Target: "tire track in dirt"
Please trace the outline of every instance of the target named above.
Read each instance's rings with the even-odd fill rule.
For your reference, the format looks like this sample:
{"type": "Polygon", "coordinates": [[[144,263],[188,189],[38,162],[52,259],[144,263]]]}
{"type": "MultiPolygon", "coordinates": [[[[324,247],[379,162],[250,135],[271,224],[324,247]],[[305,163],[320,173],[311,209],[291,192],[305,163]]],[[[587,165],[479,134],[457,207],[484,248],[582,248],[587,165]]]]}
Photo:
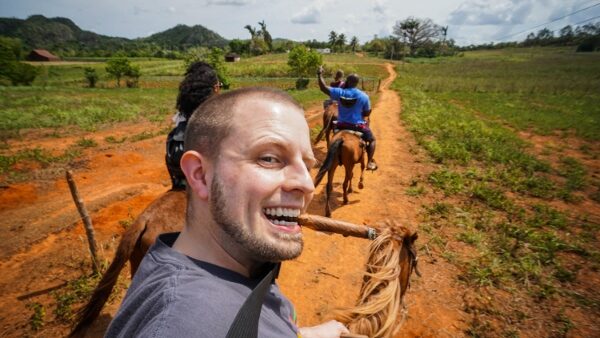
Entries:
{"type": "MultiPolygon", "coordinates": [[[[371,116],[371,127],[377,140],[376,160],[379,166],[378,171],[365,173],[365,188],[361,190],[356,189],[360,170],[359,166],[355,166],[354,193],[349,195],[350,202],[346,206],[341,204],[341,184],[344,174],[341,168],[336,171],[332,202],[333,218],[345,220],[360,224],[372,224],[389,218],[418,231],[419,211],[423,203],[427,202],[427,197],[409,197],[405,192],[411,185],[412,180],[433,170],[425,164],[426,159],[414,154],[417,145],[411,134],[404,127],[400,119],[401,102],[397,94],[389,88],[396,76],[393,65],[385,64],[390,76],[382,82],[380,97],[371,116]]],[[[368,242],[364,240],[323,235],[305,229],[305,250],[298,260],[284,265],[280,282],[282,288],[296,306],[301,324],[313,325],[332,317],[332,311],[339,307],[352,306],[359,292],[368,242]]],[[[456,268],[444,261],[426,257],[421,253],[420,267],[423,277],[413,276],[411,288],[405,297],[408,313],[396,337],[454,337],[463,335],[467,315],[462,310],[462,293],[457,291],[456,268]]],[[[316,189],[316,195],[309,212],[324,215],[324,182],[316,189]]],[[[422,231],[416,245],[421,248],[428,240],[422,231]]],[[[315,151],[326,153],[324,142],[315,151]]]]}

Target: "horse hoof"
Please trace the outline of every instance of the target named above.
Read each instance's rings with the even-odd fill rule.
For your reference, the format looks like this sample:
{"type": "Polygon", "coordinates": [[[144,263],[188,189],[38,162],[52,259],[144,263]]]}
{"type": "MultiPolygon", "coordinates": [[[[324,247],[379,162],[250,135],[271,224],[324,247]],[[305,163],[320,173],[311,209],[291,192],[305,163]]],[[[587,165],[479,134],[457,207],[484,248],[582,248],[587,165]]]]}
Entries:
{"type": "Polygon", "coordinates": [[[365,188],[364,187],[364,185],[362,182],[358,184],[358,188],[361,189],[365,188]]]}
{"type": "Polygon", "coordinates": [[[343,203],[345,205],[346,205],[350,202],[348,200],[344,200],[343,203]]]}

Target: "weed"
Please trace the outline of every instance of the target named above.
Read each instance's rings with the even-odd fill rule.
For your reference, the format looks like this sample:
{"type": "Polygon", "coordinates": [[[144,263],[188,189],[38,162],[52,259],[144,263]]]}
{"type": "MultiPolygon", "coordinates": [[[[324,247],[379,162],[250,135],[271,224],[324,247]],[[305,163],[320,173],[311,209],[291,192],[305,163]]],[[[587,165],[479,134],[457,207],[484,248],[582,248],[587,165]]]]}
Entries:
{"type": "Polygon", "coordinates": [[[567,191],[581,190],[585,185],[585,178],[586,172],[583,166],[580,162],[575,159],[571,157],[565,157],[561,159],[561,167],[560,174],[566,178],[567,180],[565,187],[567,191]]]}
{"type": "Polygon", "coordinates": [[[426,207],[428,213],[434,215],[446,216],[449,214],[451,207],[448,203],[440,202],[436,202],[430,207],[426,207]]]}
{"type": "Polygon", "coordinates": [[[126,136],[119,138],[117,138],[113,136],[109,136],[104,138],[107,143],[115,144],[119,144],[124,142],[127,138],[126,136]]]}
{"type": "Polygon", "coordinates": [[[478,199],[495,209],[506,211],[512,210],[513,206],[512,202],[505,196],[503,192],[497,189],[487,186],[483,184],[476,184],[472,189],[472,196],[477,199],[478,199]]]}
{"type": "Polygon", "coordinates": [[[475,246],[479,245],[483,240],[483,233],[482,235],[479,231],[472,229],[470,229],[460,233],[457,235],[457,239],[468,244],[475,246]]]}
{"type": "Polygon", "coordinates": [[[575,327],[575,326],[568,316],[565,314],[564,309],[562,309],[559,314],[555,316],[554,320],[559,324],[558,335],[560,337],[567,337],[568,332],[573,328],[575,327]]]}
{"type": "Polygon", "coordinates": [[[432,172],[428,177],[428,180],[433,186],[442,190],[446,196],[452,195],[463,191],[464,185],[464,181],[460,174],[446,169],[441,170],[432,172]]]}
{"type": "Polygon", "coordinates": [[[493,337],[494,333],[491,325],[488,321],[480,319],[479,317],[475,317],[469,324],[469,326],[465,332],[469,337],[478,338],[482,338],[493,337]]]}
{"type": "Polygon", "coordinates": [[[567,225],[567,219],[565,214],[547,205],[541,204],[534,204],[532,210],[533,208],[533,216],[525,221],[528,225],[539,228],[547,226],[558,229],[565,229],[567,225]]]}
{"type": "Polygon", "coordinates": [[[99,275],[93,275],[91,276],[83,276],[77,279],[70,281],[67,286],[63,290],[57,291],[52,293],[56,302],[56,306],[54,313],[57,319],[58,320],[64,323],[68,323],[72,320],[74,313],[73,315],[72,305],[78,302],[89,298],[101,276],[99,275]]]}
{"type": "Polygon", "coordinates": [[[32,315],[30,316],[29,323],[30,326],[33,331],[38,331],[44,324],[44,318],[46,314],[46,312],[45,307],[41,304],[37,302],[35,302],[27,304],[27,307],[33,311],[32,315]]]}
{"type": "Polygon", "coordinates": [[[406,195],[411,196],[413,197],[418,196],[425,194],[426,191],[424,187],[422,186],[418,186],[412,186],[406,189],[406,195]]]}
{"type": "Polygon", "coordinates": [[[158,135],[158,133],[156,133],[149,131],[144,131],[142,132],[134,135],[130,137],[131,142],[135,142],[143,140],[152,138],[158,135]]]}
{"type": "Polygon", "coordinates": [[[89,148],[98,146],[98,143],[93,139],[89,139],[84,137],[78,140],[77,139],[76,145],[83,148],[89,148]]]}

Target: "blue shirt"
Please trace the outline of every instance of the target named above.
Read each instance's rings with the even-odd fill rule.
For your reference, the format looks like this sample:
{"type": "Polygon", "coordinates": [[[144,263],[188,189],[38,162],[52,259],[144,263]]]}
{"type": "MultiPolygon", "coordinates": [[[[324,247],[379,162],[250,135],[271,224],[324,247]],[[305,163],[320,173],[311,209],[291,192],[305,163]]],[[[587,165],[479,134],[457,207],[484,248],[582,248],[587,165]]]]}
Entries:
{"type": "Polygon", "coordinates": [[[362,113],[371,110],[369,97],[363,92],[356,88],[330,88],[330,97],[338,102],[338,121],[341,122],[355,124],[362,124],[366,123],[363,118],[362,113]]]}

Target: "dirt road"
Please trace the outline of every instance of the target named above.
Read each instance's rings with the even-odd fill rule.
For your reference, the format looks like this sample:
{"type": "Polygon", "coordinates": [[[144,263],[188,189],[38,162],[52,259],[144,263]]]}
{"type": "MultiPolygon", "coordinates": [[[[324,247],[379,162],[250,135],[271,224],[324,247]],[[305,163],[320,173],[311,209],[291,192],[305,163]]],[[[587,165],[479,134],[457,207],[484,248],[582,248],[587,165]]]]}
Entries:
{"type": "MultiPolygon", "coordinates": [[[[87,272],[87,245],[65,182],[60,179],[55,181],[38,180],[34,183],[10,185],[0,191],[0,291],[0,336],[61,336],[67,332],[66,325],[54,319],[52,305],[55,301],[52,290],[59,290],[68,282],[87,272]],[[30,330],[33,302],[46,306],[46,323],[37,333],[30,330]]],[[[86,160],[75,171],[75,177],[89,209],[101,244],[108,259],[120,234],[135,215],[139,214],[148,203],[168,188],[170,183],[164,165],[164,137],[160,136],[137,142],[118,145],[104,143],[102,135],[118,135],[125,130],[158,130],[159,126],[148,123],[126,126],[86,136],[97,138],[100,147],[86,153],[86,160]]],[[[373,110],[371,125],[378,142],[376,157],[380,170],[365,173],[365,188],[351,193],[349,205],[341,205],[341,184],[344,172],[338,170],[334,186],[333,217],[357,223],[369,224],[391,218],[418,231],[420,209],[427,197],[410,197],[405,193],[415,178],[430,171],[411,135],[403,126],[400,99],[394,91],[388,89],[396,75],[392,65],[388,64],[389,77],[383,82],[379,100],[373,110]]],[[[336,308],[353,305],[359,291],[368,243],[364,240],[319,233],[305,229],[305,252],[296,260],[284,264],[279,282],[283,290],[296,306],[301,326],[315,324],[332,317],[336,308]]],[[[423,278],[413,277],[412,286],[405,299],[408,307],[408,314],[397,337],[447,337],[462,336],[467,315],[462,312],[462,294],[457,291],[454,267],[443,261],[434,259],[421,250],[420,268],[423,278]]],[[[119,297],[103,312],[91,335],[100,337],[119,303],[119,297]]],[[[318,188],[309,212],[322,215],[324,211],[323,185],[318,188]]],[[[315,147],[316,157],[323,158],[326,151],[324,142],[315,147]]],[[[416,245],[421,248],[428,239],[421,233],[416,245]]],[[[61,144],[74,141],[62,138],[61,144]]]]}

